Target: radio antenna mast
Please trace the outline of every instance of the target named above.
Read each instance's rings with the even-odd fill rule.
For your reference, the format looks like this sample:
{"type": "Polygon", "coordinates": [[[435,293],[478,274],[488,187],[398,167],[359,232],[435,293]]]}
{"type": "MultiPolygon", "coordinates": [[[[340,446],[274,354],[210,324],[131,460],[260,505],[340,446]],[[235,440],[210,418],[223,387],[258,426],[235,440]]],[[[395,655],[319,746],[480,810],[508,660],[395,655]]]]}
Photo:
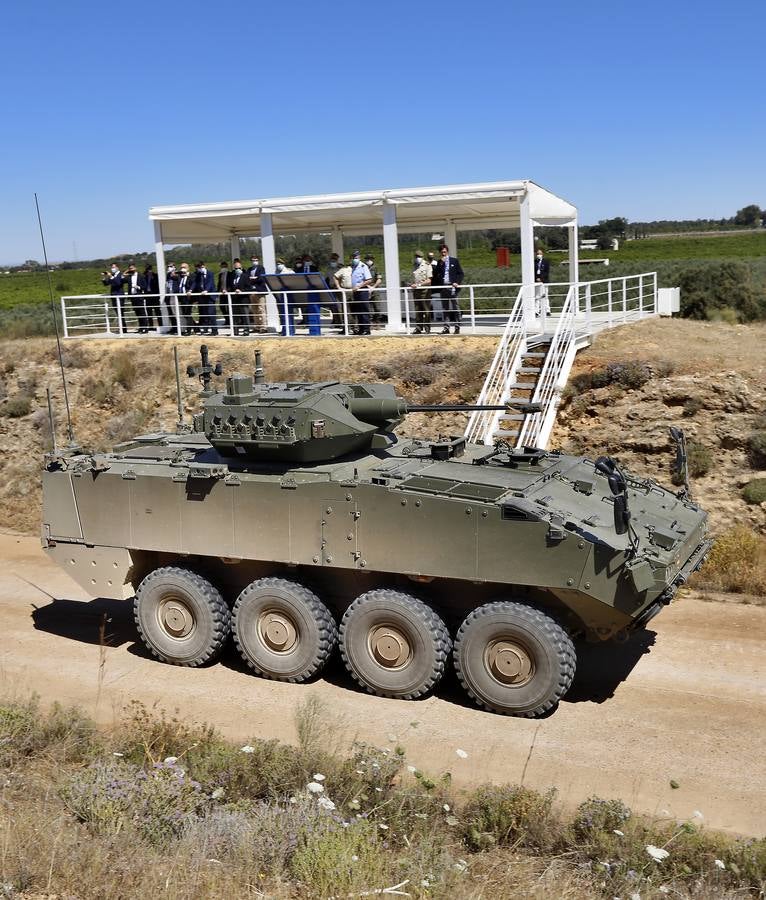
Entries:
{"type": "Polygon", "coordinates": [[[63,363],[61,344],[54,301],[52,282],[48,260],[37,193],[35,191],[34,195],[43,253],[44,262],[48,281],[50,303],[56,338],[57,351],[62,382],[67,418],[67,437],[70,445],[74,445],[74,436],[72,426],[68,394],[63,363]]]}

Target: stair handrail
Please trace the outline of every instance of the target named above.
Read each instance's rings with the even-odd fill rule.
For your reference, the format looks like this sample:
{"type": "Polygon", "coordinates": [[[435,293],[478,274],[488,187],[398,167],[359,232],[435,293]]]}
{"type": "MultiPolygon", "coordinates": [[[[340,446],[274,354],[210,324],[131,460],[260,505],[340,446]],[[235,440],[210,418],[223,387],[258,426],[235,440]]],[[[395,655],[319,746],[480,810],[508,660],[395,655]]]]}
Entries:
{"type": "MultiPolygon", "coordinates": [[[[524,285],[519,290],[517,297],[502,334],[477,401],[477,405],[497,405],[502,403],[509,397],[509,385],[513,382],[523,352],[526,348],[526,340],[527,336],[523,305],[524,285]]],[[[496,411],[474,411],[471,415],[464,433],[465,439],[471,443],[491,444],[493,440],[492,436],[499,420],[500,413],[496,411]]]]}
{"type": "Polygon", "coordinates": [[[543,443],[540,439],[543,425],[548,417],[552,403],[557,407],[560,394],[559,383],[566,365],[571,365],[571,349],[574,345],[575,337],[576,292],[577,286],[573,284],[569,290],[539,376],[531,402],[540,406],[540,412],[528,413],[525,417],[516,442],[517,447],[531,446],[538,447],[543,443]]]}

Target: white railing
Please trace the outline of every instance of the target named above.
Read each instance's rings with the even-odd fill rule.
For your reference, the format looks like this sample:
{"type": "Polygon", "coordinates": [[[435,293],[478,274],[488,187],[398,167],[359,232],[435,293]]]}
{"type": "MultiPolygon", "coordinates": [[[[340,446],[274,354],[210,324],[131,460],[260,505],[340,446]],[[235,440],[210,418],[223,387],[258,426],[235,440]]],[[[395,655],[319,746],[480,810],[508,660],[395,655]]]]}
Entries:
{"type": "MultiPolygon", "coordinates": [[[[524,302],[525,290],[522,286],[518,292],[514,305],[509,316],[483,386],[477,401],[477,405],[496,405],[504,403],[508,398],[510,384],[514,382],[521,358],[527,347],[527,335],[524,312],[524,302]]],[[[498,426],[500,411],[474,411],[471,415],[465,431],[466,440],[472,443],[492,443],[492,436],[498,426]]]]}
{"type": "Polygon", "coordinates": [[[531,399],[532,404],[539,405],[540,411],[526,414],[517,438],[516,447],[527,446],[545,448],[551,432],[562,391],[569,376],[576,351],[575,316],[577,287],[573,285],[570,289],[560,314],[531,399]]]}

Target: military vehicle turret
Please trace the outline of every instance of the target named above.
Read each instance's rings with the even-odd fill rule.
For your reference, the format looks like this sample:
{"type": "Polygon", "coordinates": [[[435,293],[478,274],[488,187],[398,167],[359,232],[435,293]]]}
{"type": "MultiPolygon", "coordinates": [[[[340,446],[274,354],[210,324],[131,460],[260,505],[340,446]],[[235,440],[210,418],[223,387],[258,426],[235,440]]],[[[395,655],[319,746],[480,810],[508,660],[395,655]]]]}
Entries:
{"type": "Polygon", "coordinates": [[[214,659],[232,635],[242,657],[259,676],[300,683],[317,675],[337,646],[352,677],[371,694],[408,699],[420,697],[438,685],[451,656],[461,684],[477,704],[498,713],[535,717],[551,710],[570,687],[576,666],[575,640],[602,641],[643,626],[665,606],[708,553],[707,516],[687,496],[621,470],[612,458],[589,459],[529,448],[470,445],[461,437],[398,440],[392,430],[411,411],[474,408],[410,405],[385,384],[267,383],[258,364],[254,375],[230,375],[223,393],[212,389],[212,376],[221,374],[202,349],[202,364],[188,369],[202,381],[202,410],[176,431],[142,435],[101,455],[74,448],[48,454],[43,475],[43,546],[93,597],[134,598],[135,619],[142,640],[158,660],[197,667],[214,659]]]}

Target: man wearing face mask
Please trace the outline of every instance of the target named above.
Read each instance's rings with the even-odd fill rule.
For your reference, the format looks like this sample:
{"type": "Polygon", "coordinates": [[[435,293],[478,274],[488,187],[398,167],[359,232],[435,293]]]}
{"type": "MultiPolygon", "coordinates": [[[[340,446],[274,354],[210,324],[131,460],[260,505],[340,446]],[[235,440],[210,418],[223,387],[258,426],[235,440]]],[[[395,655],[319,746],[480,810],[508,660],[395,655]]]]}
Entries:
{"type": "MultiPolygon", "coordinates": [[[[343,319],[341,311],[342,307],[342,296],[339,292],[333,291],[322,296],[321,305],[329,309],[332,315],[332,323],[336,331],[341,334],[344,331],[343,326],[343,319]]],[[[337,287],[336,276],[340,268],[340,256],[336,253],[332,253],[328,264],[328,268],[325,277],[325,281],[330,288],[337,287]]]]}
{"type": "Polygon", "coordinates": [[[251,291],[250,300],[250,313],[254,331],[258,333],[266,333],[267,327],[266,296],[267,292],[264,277],[266,273],[257,255],[253,254],[251,258],[251,265],[247,271],[247,284],[251,291]]]}
{"type": "MultiPolygon", "coordinates": [[[[225,322],[228,322],[228,301],[227,286],[229,274],[229,266],[227,261],[221,261],[219,272],[217,279],[216,289],[218,296],[218,309],[225,322]]],[[[214,311],[217,317],[219,312],[216,312],[214,304],[214,311]]]]}
{"type": "Polygon", "coordinates": [[[550,314],[550,306],[549,308],[547,285],[549,281],[550,267],[549,261],[544,256],[542,248],[538,248],[534,265],[535,285],[535,299],[536,315],[539,317],[544,306],[547,314],[550,314]]]}
{"type": "Polygon", "coordinates": [[[116,298],[124,296],[124,287],[125,279],[116,263],[112,263],[109,272],[102,272],[102,284],[109,286],[112,305],[116,315],[119,315],[119,321],[122,333],[127,333],[127,329],[124,316],[123,301],[118,302],[116,298]]]}
{"type": "Polygon", "coordinates": [[[215,317],[215,280],[212,272],[208,270],[204,262],[200,261],[196,265],[196,270],[192,280],[191,292],[197,295],[199,328],[199,333],[214,335],[218,334],[215,317]]]}
{"type": "Polygon", "coordinates": [[[369,296],[369,287],[372,283],[372,276],[366,264],[361,261],[360,251],[354,251],[351,260],[351,280],[353,301],[352,308],[356,325],[354,333],[363,336],[371,335],[370,322],[371,318],[369,296]]]}
{"type": "Polygon", "coordinates": [[[125,281],[127,289],[138,325],[138,333],[143,334],[148,333],[148,323],[144,295],[146,291],[146,286],[144,277],[138,273],[135,264],[131,262],[128,267],[125,277],[125,281]]]}
{"type": "Polygon", "coordinates": [[[179,302],[181,318],[182,331],[182,335],[187,336],[191,334],[194,329],[196,332],[196,324],[192,318],[193,299],[191,296],[191,284],[192,280],[190,274],[189,264],[184,262],[180,266],[177,291],[179,296],[179,302]]]}
{"type": "MultiPolygon", "coordinates": [[[[280,319],[282,325],[281,332],[282,336],[291,336],[295,335],[294,317],[294,311],[296,303],[294,295],[286,292],[281,294],[276,298],[279,311],[280,319]]],[[[276,273],[279,275],[288,275],[295,274],[294,270],[287,266],[284,259],[280,257],[276,259],[276,273]]]]}
{"type": "Polygon", "coordinates": [[[439,249],[441,257],[433,268],[432,284],[437,287],[444,309],[444,326],[442,330],[442,334],[449,334],[449,322],[453,323],[455,335],[460,333],[460,311],[457,299],[460,291],[460,286],[464,278],[464,273],[458,259],[450,255],[449,248],[446,244],[442,244],[439,249]]]}
{"type": "MultiPolygon", "coordinates": [[[[443,323],[444,319],[443,306],[440,291],[430,290],[432,312],[431,313],[433,323],[443,323]]],[[[437,264],[437,260],[433,251],[428,251],[426,261],[431,270],[431,283],[433,283],[434,270],[437,264]]]]}
{"type": "Polygon", "coordinates": [[[250,329],[248,325],[249,319],[248,315],[250,303],[248,288],[248,278],[243,270],[241,261],[237,258],[233,262],[233,269],[228,275],[227,286],[228,292],[231,298],[234,322],[234,334],[250,334],[250,329]]]}
{"type": "Polygon", "coordinates": [[[369,297],[371,321],[380,324],[387,322],[386,305],[380,294],[376,289],[380,286],[382,279],[376,268],[374,258],[371,254],[366,254],[364,261],[370,273],[371,280],[370,285],[369,297]]]}
{"type": "Polygon", "coordinates": [[[413,269],[409,286],[413,291],[416,325],[413,334],[430,333],[431,329],[431,302],[430,291],[426,287],[431,282],[431,267],[425,259],[422,252],[418,249],[415,254],[413,269]]]}
{"type": "Polygon", "coordinates": [[[152,329],[156,320],[158,330],[162,325],[162,318],[160,306],[159,287],[159,280],[151,264],[147,264],[143,274],[145,286],[145,303],[148,328],[152,329]]]}
{"type": "Polygon", "coordinates": [[[169,323],[173,332],[177,330],[176,307],[176,296],[179,291],[179,275],[174,264],[170,263],[167,267],[165,282],[165,288],[166,292],[164,300],[169,323]]]}

